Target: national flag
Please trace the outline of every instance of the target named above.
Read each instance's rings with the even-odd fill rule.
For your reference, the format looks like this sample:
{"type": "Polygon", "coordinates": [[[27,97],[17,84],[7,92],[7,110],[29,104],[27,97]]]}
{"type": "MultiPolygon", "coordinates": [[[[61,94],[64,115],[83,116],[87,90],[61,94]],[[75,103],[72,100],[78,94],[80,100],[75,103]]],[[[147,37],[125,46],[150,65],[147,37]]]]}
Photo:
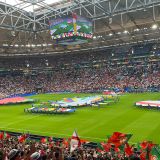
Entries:
{"type": "Polygon", "coordinates": [[[97,149],[97,154],[100,154],[104,152],[104,149],[101,143],[97,143],[97,147],[96,151],[97,149]]]}
{"type": "Polygon", "coordinates": [[[129,139],[130,139],[132,135],[130,134],[126,134],[118,132],[115,132],[111,135],[113,136],[110,136],[109,140],[108,138],[108,143],[113,144],[116,146],[114,147],[118,147],[122,145],[123,144],[127,143],[129,139]]]}
{"type": "Polygon", "coordinates": [[[101,143],[97,143],[97,150],[100,152],[104,150],[104,149],[101,143]]]}
{"type": "Polygon", "coordinates": [[[121,151],[118,147],[115,147],[114,150],[117,154],[118,153],[121,151]]]}
{"type": "Polygon", "coordinates": [[[11,138],[11,135],[6,132],[4,134],[4,138],[8,139],[11,138]]]}
{"type": "Polygon", "coordinates": [[[46,137],[42,137],[44,138],[41,138],[41,143],[47,143],[48,141],[46,137]]]}
{"type": "Polygon", "coordinates": [[[140,143],[141,149],[145,150],[148,149],[150,150],[156,145],[154,144],[150,141],[142,141],[144,142],[140,143]]]}
{"type": "Polygon", "coordinates": [[[101,144],[103,148],[106,152],[109,152],[111,148],[111,144],[107,143],[101,143],[101,144]]]}
{"type": "Polygon", "coordinates": [[[141,160],[146,160],[147,153],[145,152],[141,152],[140,157],[141,160]]]}
{"type": "Polygon", "coordinates": [[[24,133],[22,136],[21,134],[18,138],[18,142],[22,143],[25,142],[25,141],[27,137],[24,133]]]}
{"type": "Polygon", "coordinates": [[[130,147],[128,143],[126,143],[125,145],[124,152],[125,150],[125,155],[128,157],[132,155],[133,153],[133,149],[131,145],[130,147]]]}
{"type": "Polygon", "coordinates": [[[150,141],[142,141],[144,142],[140,143],[141,151],[142,152],[140,156],[141,158],[141,160],[147,160],[145,159],[150,160],[150,153],[153,147],[157,145],[154,144],[150,141]]]}
{"type": "Polygon", "coordinates": [[[160,158],[160,150],[159,146],[155,146],[151,149],[150,156],[150,160],[159,160],[160,158]]]}
{"type": "Polygon", "coordinates": [[[4,136],[4,133],[2,131],[0,134],[0,140],[3,140],[4,136]]]}
{"type": "Polygon", "coordinates": [[[74,131],[70,142],[70,152],[72,152],[73,151],[81,145],[80,139],[76,131],[74,131]]]}
{"type": "Polygon", "coordinates": [[[146,141],[144,141],[140,143],[141,149],[145,150],[145,148],[146,150],[148,146],[148,142],[146,141]]]}
{"type": "Polygon", "coordinates": [[[139,152],[141,149],[140,143],[137,143],[136,147],[139,152]]]}

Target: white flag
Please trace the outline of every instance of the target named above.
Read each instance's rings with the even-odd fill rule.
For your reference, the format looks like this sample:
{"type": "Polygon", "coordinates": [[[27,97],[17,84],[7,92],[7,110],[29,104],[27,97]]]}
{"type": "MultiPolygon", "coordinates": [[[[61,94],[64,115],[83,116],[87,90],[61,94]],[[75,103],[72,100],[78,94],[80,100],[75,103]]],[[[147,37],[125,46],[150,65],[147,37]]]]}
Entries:
{"type": "Polygon", "coordinates": [[[76,131],[74,131],[70,142],[70,152],[72,152],[81,145],[80,141],[80,137],[79,139],[78,135],[76,131]]]}

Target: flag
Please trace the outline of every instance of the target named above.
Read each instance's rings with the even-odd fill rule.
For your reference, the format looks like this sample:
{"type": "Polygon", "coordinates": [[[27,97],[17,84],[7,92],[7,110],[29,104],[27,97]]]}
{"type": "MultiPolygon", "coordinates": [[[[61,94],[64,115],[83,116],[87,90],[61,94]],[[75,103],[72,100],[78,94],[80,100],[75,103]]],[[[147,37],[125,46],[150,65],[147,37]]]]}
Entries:
{"type": "Polygon", "coordinates": [[[77,22],[77,17],[76,13],[72,13],[73,21],[74,32],[76,35],[77,31],[77,25],[76,20],[77,22]]]}
{"type": "Polygon", "coordinates": [[[145,150],[146,148],[147,150],[148,142],[146,141],[144,141],[141,143],[140,144],[141,149],[145,150]]]}
{"type": "Polygon", "coordinates": [[[133,148],[130,146],[129,145],[127,142],[125,145],[124,152],[125,150],[125,155],[128,157],[132,155],[133,153],[133,148]]]}
{"type": "Polygon", "coordinates": [[[41,143],[47,143],[48,142],[47,138],[43,137],[42,139],[41,137],[41,143]]]}
{"type": "Polygon", "coordinates": [[[97,150],[98,152],[102,152],[104,149],[101,143],[97,143],[97,150]]]}
{"type": "Polygon", "coordinates": [[[4,133],[2,131],[0,134],[0,139],[1,141],[4,137],[4,133]]]}
{"type": "Polygon", "coordinates": [[[26,137],[25,133],[24,135],[20,135],[18,138],[18,142],[22,143],[25,142],[26,138],[26,137]]]}
{"type": "Polygon", "coordinates": [[[150,150],[156,145],[154,144],[150,141],[142,141],[144,142],[140,143],[141,149],[145,150],[148,149],[150,150]]]}
{"type": "Polygon", "coordinates": [[[150,141],[142,141],[144,142],[140,143],[141,150],[142,152],[140,156],[141,160],[147,160],[145,159],[149,160],[150,159],[150,155],[152,148],[156,145],[154,144],[150,141]]]}
{"type": "Polygon", "coordinates": [[[141,152],[140,157],[141,160],[146,160],[147,153],[145,152],[141,152]]]}
{"type": "Polygon", "coordinates": [[[104,151],[104,149],[102,145],[100,144],[102,143],[97,143],[97,149],[96,150],[98,155],[102,154],[104,151]]]}
{"type": "Polygon", "coordinates": [[[112,136],[109,137],[108,142],[108,143],[113,144],[116,146],[114,147],[118,147],[122,145],[123,144],[127,143],[129,139],[130,139],[132,135],[130,134],[126,134],[118,132],[114,132],[112,135],[112,136]]]}
{"type": "Polygon", "coordinates": [[[4,134],[4,138],[8,139],[11,138],[11,135],[6,132],[4,134]]]}
{"type": "Polygon", "coordinates": [[[78,135],[76,131],[74,131],[70,142],[70,152],[72,152],[73,151],[81,145],[79,136],[78,135]]]}
{"type": "Polygon", "coordinates": [[[160,158],[160,150],[159,146],[155,146],[151,149],[150,156],[150,160],[159,160],[160,158]]]}
{"type": "Polygon", "coordinates": [[[101,143],[101,144],[103,148],[106,152],[109,152],[111,148],[111,144],[107,143],[101,143]]]}

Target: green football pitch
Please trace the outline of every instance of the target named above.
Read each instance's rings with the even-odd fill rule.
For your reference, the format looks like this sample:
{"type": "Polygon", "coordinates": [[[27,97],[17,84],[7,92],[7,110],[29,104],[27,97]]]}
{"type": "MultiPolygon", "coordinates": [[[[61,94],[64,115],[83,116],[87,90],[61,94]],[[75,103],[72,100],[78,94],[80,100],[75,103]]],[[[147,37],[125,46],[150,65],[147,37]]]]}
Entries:
{"type": "MultiPolygon", "coordinates": [[[[50,136],[59,137],[70,137],[75,128],[81,138],[97,142],[98,141],[105,141],[108,135],[109,135],[116,131],[133,134],[133,135],[130,141],[132,143],[139,142],[143,140],[151,140],[156,143],[160,143],[160,111],[143,109],[140,109],[134,106],[135,102],[142,100],[160,100],[160,93],[144,93],[142,94],[127,94],[120,96],[120,101],[114,104],[106,105],[102,105],[100,108],[96,107],[88,107],[78,108],[76,112],[72,114],[62,115],[48,115],[25,113],[23,109],[31,107],[31,104],[14,105],[4,106],[0,106],[0,129],[3,130],[22,132],[29,132],[35,134],[50,136]]],[[[59,100],[65,97],[87,96],[90,94],[40,94],[31,97],[37,99],[43,102],[49,100],[59,100]]]]}

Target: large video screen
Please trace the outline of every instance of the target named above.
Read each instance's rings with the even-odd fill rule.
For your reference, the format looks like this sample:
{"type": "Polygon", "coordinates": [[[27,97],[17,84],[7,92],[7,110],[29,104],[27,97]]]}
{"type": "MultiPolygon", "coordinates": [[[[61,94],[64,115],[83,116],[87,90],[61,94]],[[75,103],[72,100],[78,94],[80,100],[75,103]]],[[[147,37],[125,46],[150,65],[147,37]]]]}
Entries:
{"type": "Polygon", "coordinates": [[[92,22],[88,19],[80,16],[76,16],[76,21],[72,20],[75,19],[71,16],[72,17],[62,18],[54,19],[49,22],[50,26],[50,33],[52,37],[52,39],[60,39],[65,40],[63,39],[69,38],[75,36],[77,36],[87,38],[89,39],[92,38],[92,22]]]}

